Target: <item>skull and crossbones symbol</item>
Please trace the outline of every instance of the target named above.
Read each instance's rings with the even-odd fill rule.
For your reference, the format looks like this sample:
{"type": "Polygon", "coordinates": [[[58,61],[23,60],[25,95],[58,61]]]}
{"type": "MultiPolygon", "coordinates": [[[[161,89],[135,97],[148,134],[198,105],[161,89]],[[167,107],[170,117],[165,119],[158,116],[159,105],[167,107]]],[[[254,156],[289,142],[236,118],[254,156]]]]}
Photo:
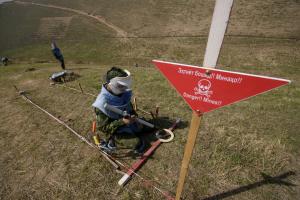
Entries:
{"type": "Polygon", "coordinates": [[[201,79],[198,83],[197,87],[194,88],[195,94],[196,95],[200,94],[201,95],[205,95],[206,97],[210,97],[210,95],[214,92],[208,90],[211,88],[211,82],[209,80],[205,79],[201,79]]]}

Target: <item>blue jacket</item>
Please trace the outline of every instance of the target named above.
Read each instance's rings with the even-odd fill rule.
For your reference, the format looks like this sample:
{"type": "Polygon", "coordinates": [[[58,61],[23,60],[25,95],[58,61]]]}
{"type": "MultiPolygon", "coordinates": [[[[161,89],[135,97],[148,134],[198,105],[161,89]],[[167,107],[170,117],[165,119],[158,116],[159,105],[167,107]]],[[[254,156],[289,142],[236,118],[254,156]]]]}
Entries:
{"type": "Polygon", "coordinates": [[[52,49],[52,52],[56,59],[61,60],[63,60],[63,56],[59,48],[55,47],[56,48],[52,49]]]}
{"type": "Polygon", "coordinates": [[[97,97],[96,101],[91,105],[96,108],[97,108],[103,112],[104,114],[113,119],[120,119],[123,117],[122,116],[108,110],[104,108],[105,103],[114,106],[119,109],[128,112],[126,113],[131,113],[132,111],[131,103],[130,103],[132,95],[132,91],[128,91],[124,93],[120,96],[116,96],[112,94],[102,85],[102,88],[100,93],[97,97]]]}

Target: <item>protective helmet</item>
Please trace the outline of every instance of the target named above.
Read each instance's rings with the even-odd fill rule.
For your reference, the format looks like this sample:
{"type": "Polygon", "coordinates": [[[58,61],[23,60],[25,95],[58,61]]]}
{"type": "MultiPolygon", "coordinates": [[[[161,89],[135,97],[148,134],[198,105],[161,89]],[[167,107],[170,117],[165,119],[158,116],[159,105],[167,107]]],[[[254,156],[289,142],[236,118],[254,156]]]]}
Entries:
{"type": "Polygon", "coordinates": [[[130,72],[128,70],[124,70],[117,67],[112,67],[106,74],[106,80],[114,91],[117,91],[118,94],[127,91],[131,90],[131,82],[132,84],[131,76],[130,72]]]}

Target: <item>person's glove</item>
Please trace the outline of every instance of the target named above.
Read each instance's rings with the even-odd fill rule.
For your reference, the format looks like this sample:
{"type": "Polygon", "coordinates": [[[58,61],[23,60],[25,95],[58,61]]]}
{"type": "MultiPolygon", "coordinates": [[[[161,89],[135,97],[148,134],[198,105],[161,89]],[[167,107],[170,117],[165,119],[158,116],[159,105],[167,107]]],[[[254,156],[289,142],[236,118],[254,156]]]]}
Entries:
{"type": "Polygon", "coordinates": [[[132,116],[127,116],[123,117],[123,121],[126,125],[134,123],[136,120],[136,116],[134,115],[130,115],[132,116]]]}

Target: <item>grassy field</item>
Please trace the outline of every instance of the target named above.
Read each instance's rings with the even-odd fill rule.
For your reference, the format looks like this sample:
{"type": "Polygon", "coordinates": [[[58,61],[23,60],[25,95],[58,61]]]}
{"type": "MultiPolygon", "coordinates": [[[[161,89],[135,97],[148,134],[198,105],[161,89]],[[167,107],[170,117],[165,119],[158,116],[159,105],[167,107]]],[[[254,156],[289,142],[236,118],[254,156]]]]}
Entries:
{"type": "MultiPolygon", "coordinates": [[[[141,187],[142,183],[137,177],[122,191],[117,192],[119,188],[116,183],[121,175],[115,173],[105,161],[93,150],[81,142],[67,130],[51,120],[47,116],[26,103],[15,93],[12,84],[16,84],[21,89],[26,90],[32,99],[84,135],[89,131],[91,122],[93,118],[93,112],[90,106],[94,99],[60,87],[49,86],[48,75],[58,69],[51,64],[25,64],[1,68],[1,125],[1,166],[2,170],[1,177],[2,186],[1,195],[4,199],[32,198],[37,199],[69,198],[138,199],[162,199],[161,195],[148,188],[141,187]],[[37,70],[24,72],[29,68],[34,68],[37,70]]],[[[199,199],[208,198],[216,194],[254,183],[262,180],[261,173],[276,176],[291,171],[297,173],[299,169],[297,159],[299,155],[299,127],[297,110],[299,109],[299,92],[298,87],[295,83],[286,87],[216,111],[206,115],[200,132],[190,168],[189,175],[185,190],[186,199],[199,199]]],[[[161,110],[161,117],[166,118],[169,123],[178,116],[183,120],[183,124],[176,132],[176,138],[174,142],[163,145],[141,171],[142,175],[160,182],[163,188],[175,192],[176,181],[178,176],[180,163],[187,132],[191,111],[175,91],[171,89],[162,76],[154,68],[135,68],[128,66],[124,66],[134,73],[134,90],[142,108],[149,110],[159,103],[161,110]]],[[[298,186],[290,187],[278,184],[271,184],[267,182],[259,187],[251,188],[245,192],[229,195],[234,199],[294,199],[299,193],[298,186]]],[[[69,67],[81,76],[79,80],[84,90],[96,94],[101,75],[108,68],[100,65],[73,65],[69,67]]],[[[286,180],[294,184],[299,184],[297,176],[289,176],[286,180]]],[[[71,82],[69,86],[78,87],[77,82],[71,82]]],[[[126,159],[127,163],[133,162],[126,159]]]]}
{"type": "MultiPolygon", "coordinates": [[[[6,27],[0,31],[0,55],[7,55],[14,63],[6,67],[0,66],[0,135],[0,185],[0,199],[163,199],[162,195],[136,177],[122,190],[116,183],[122,175],[115,172],[107,162],[94,150],[79,140],[69,131],[23,100],[16,94],[13,85],[27,91],[30,98],[62,120],[84,136],[90,131],[91,122],[94,118],[92,106],[94,98],[57,86],[49,86],[49,76],[60,69],[50,52],[50,43],[52,39],[56,40],[63,52],[68,68],[80,75],[77,81],[69,82],[69,86],[78,88],[79,81],[84,90],[94,94],[98,93],[104,72],[112,66],[117,65],[130,70],[134,78],[134,93],[141,108],[149,111],[159,104],[161,120],[158,125],[165,127],[178,117],[184,121],[175,132],[176,136],[172,143],[162,145],[139,173],[163,189],[175,193],[179,172],[191,116],[191,110],[151,63],[152,58],[198,65],[202,64],[214,1],[207,1],[153,1],[107,1],[99,0],[53,1],[26,1],[72,8],[93,15],[100,15],[108,22],[126,32],[129,36],[126,40],[119,38],[115,30],[87,16],[69,11],[28,4],[8,3],[0,5],[0,27],[6,27]]],[[[190,166],[183,195],[185,199],[253,199],[266,200],[297,199],[300,195],[300,142],[299,129],[300,92],[299,9],[299,2],[294,0],[258,1],[243,1],[235,1],[230,22],[219,60],[219,68],[223,69],[283,78],[292,80],[291,84],[270,92],[206,114],[203,120],[190,166]],[[285,181],[291,184],[285,184],[279,181],[285,181]]],[[[130,164],[135,160],[131,158],[120,158],[122,162],[130,164]]]]}

